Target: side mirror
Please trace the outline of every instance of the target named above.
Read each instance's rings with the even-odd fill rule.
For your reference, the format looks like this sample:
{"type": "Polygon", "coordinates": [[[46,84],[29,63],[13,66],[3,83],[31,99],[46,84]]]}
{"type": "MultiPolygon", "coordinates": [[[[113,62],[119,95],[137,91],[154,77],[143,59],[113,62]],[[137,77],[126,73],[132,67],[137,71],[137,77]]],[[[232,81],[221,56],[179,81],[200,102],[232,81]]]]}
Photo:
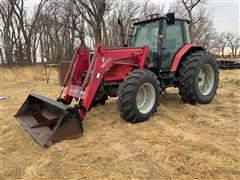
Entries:
{"type": "Polygon", "coordinates": [[[166,14],[166,19],[167,25],[171,25],[175,24],[175,14],[173,13],[170,13],[166,14]]]}

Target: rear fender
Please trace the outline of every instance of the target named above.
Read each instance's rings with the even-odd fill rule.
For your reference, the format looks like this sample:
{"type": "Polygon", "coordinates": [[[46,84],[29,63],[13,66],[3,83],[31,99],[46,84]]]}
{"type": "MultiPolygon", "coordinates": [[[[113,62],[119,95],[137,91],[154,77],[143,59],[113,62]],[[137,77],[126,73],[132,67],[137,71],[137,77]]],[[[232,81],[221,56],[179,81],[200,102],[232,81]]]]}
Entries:
{"type": "Polygon", "coordinates": [[[201,46],[195,45],[191,45],[187,44],[183,46],[177,53],[174,57],[174,59],[173,59],[171,67],[170,72],[176,72],[180,64],[180,63],[185,56],[193,52],[201,50],[206,50],[201,46]]]}

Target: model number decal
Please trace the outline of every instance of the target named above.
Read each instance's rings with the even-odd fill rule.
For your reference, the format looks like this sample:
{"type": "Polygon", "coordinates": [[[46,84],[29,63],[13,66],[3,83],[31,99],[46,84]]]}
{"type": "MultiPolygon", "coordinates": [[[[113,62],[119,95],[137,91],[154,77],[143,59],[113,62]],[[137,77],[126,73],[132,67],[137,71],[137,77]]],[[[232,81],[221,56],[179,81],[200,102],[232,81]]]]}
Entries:
{"type": "Polygon", "coordinates": [[[101,68],[105,68],[107,64],[109,64],[111,61],[112,60],[111,57],[106,58],[104,55],[101,60],[102,60],[101,68]]]}

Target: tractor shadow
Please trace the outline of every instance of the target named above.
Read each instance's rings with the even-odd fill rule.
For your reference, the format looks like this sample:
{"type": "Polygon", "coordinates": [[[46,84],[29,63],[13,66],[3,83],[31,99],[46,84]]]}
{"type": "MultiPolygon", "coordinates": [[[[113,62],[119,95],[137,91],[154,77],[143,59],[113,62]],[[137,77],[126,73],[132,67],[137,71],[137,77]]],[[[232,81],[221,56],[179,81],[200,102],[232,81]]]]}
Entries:
{"type": "Polygon", "coordinates": [[[166,90],[168,91],[162,93],[160,96],[160,102],[161,106],[163,104],[167,106],[170,105],[170,106],[175,105],[184,104],[184,102],[185,101],[181,100],[181,98],[178,93],[178,90],[173,88],[169,88],[169,90],[166,90]]]}

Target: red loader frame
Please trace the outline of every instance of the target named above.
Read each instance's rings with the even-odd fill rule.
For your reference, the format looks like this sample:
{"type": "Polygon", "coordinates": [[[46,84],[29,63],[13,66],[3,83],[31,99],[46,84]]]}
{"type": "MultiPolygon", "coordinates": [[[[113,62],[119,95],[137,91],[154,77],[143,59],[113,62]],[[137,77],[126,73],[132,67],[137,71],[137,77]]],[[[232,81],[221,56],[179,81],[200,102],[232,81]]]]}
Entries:
{"type": "Polygon", "coordinates": [[[94,52],[80,48],[76,50],[73,61],[71,63],[64,81],[64,84],[67,85],[65,89],[65,95],[63,100],[67,105],[71,104],[72,100],[75,99],[78,103],[81,120],[83,120],[86,114],[90,107],[96,93],[102,81],[107,82],[115,82],[120,83],[131,72],[136,68],[140,69],[144,68],[146,64],[146,60],[149,55],[149,47],[147,46],[136,48],[117,48],[107,49],[104,45],[100,44],[95,48],[94,52]]]}

